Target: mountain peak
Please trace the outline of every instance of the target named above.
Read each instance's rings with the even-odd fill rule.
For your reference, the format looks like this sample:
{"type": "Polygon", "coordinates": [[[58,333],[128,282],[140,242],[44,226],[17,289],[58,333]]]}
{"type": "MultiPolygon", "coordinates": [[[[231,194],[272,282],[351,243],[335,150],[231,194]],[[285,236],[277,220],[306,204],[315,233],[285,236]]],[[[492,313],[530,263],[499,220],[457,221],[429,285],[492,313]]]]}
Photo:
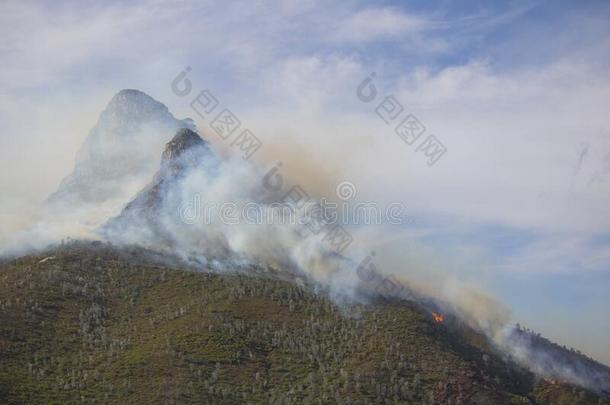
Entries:
{"type": "Polygon", "coordinates": [[[159,102],[144,92],[140,90],[136,89],[122,89],[114,95],[108,105],[116,104],[129,103],[144,103],[155,104],[164,105],[159,102]]]}
{"type": "Polygon", "coordinates": [[[162,155],[160,176],[164,177],[173,176],[183,173],[187,168],[191,168],[206,163],[210,155],[213,155],[208,142],[204,140],[195,132],[187,128],[181,128],[176,133],[170,142],[167,143],[162,155]]]}
{"type": "Polygon", "coordinates": [[[169,161],[174,160],[186,151],[198,146],[207,147],[208,143],[201,138],[197,133],[187,128],[180,128],[170,142],[167,143],[162,156],[163,161],[169,161]]]}
{"type": "Polygon", "coordinates": [[[217,172],[220,162],[211,149],[209,143],[192,130],[187,128],[180,128],[165,146],[162,156],[160,168],[149,185],[144,188],[127,204],[119,215],[111,219],[99,229],[109,240],[121,240],[126,235],[130,235],[129,229],[155,229],[156,235],[150,237],[164,237],[163,225],[157,222],[159,217],[158,211],[171,191],[176,189],[190,170],[205,170],[208,174],[213,175],[217,172]]]}
{"type": "Polygon", "coordinates": [[[113,96],[102,115],[102,119],[108,119],[111,121],[127,117],[131,120],[148,120],[152,118],[166,118],[169,114],[168,108],[163,104],[142,91],[134,89],[123,89],[113,96]]]}
{"type": "Polygon", "coordinates": [[[132,184],[145,185],[158,168],[158,155],[168,140],[181,128],[195,129],[194,121],[187,119],[181,120],[174,117],[165,105],[140,90],[134,89],[123,89],[114,95],[100,115],[96,124],[91,130],[84,143],[79,150],[73,172],[64,179],[54,194],[49,198],[50,202],[62,200],[66,198],[98,203],[110,199],[132,184]]]}
{"type": "Polygon", "coordinates": [[[115,96],[138,97],[142,97],[142,96],[150,98],[152,98],[142,91],[137,89],[123,89],[118,92],[115,96]]]}

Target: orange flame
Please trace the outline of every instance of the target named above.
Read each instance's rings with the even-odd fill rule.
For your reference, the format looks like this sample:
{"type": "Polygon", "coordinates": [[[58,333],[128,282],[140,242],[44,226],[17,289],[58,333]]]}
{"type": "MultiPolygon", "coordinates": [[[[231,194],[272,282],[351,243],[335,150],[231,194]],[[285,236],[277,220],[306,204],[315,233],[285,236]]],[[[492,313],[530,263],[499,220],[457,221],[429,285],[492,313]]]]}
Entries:
{"type": "Polygon", "coordinates": [[[432,312],[432,316],[434,321],[437,323],[442,323],[444,320],[444,316],[435,312],[432,312]]]}

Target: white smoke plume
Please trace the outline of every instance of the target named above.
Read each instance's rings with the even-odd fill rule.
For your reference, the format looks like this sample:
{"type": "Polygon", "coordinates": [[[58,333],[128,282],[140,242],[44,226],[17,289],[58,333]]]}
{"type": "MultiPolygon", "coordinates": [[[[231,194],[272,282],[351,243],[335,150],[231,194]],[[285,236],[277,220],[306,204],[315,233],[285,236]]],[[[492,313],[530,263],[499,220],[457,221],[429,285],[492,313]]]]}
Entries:
{"type": "MultiPolygon", "coordinates": [[[[17,253],[55,243],[64,238],[93,239],[103,237],[115,244],[134,244],[177,255],[187,260],[222,269],[230,269],[234,265],[251,263],[293,270],[329,289],[331,296],[338,301],[359,299],[358,290],[364,283],[358,269],[374,247],[359,238],[364,231],[348,227],[356,242],[339,255],[328,244],[324,234],[314,234],[304,224],[308,213],[304,207],[292,206],[296,221],[282,223],[282,207],[275,204],[284,200],[292,185],[301,185],[314,199],[334,196],[322,194],[334,188],[338,170],[331,169],[329,176],[295,176],[293,171],[273,172],[278,168],[246,160],[229,152],[222,157],[209,144],[192,161],[180,155],[174,163],[181,167],[177,176],[168,176],[160,159],[163,147],[180,127],[194,128],[190,122],[177,120],[159,103],[138,93],[128,93],[127,106],[119,102],[126,93],[120,92],[117,105],[112,101],[79,153],[75,170],[50,199],[33,226],[16,235],[12,242],[3,246],[5,253],[17,253]],[[276,222],[248,223],[239,217],[236,223],[226,223],[214,215],[207,219],[201,210],[212,205],[219,207],[227,201],[241,208],[254,202],[265,218],[276,218],[276,222]],[[283,186],[276,189],[268,185],[280,177],[283,186]],[[132,122],[126,116],[141,114],[144,108],[144,117],[132,122]]],[[[387,276],[392,274],[416,296],[431,298],[445,311],[455,315],[476,329],[485,333],[501,347],[541,375],[557,375],[559,368],[545,356],[532,354],[543,352],[520,340],[511,339],[511,312],[490,295],[468,283],[448,275],[441,264],[428,260],[424,256],[404,258],[402,246],[375,256],[379,274],[387,276]]],[[[293,151],[277,157],[265,156],[270,162],[278,159],[289,160],[304,173],[324,173],[323,165],[309,163],[285,143],[274,145],[275,151],[293,151]]],[[[600,385],[581,371],[563,368],[562,379],[597,389],[600,385]]],[[[391,295],[393,291],[380,291],[391,295]]]]}

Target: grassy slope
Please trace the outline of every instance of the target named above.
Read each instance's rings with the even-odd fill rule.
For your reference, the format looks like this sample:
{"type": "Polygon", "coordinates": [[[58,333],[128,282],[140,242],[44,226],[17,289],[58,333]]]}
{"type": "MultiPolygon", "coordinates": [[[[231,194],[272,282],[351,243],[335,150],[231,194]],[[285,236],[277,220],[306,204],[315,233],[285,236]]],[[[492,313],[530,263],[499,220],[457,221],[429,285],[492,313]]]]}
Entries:
{"type": "Polygon", "coordinates": [[[138,260],[138,253],[130,255],[102,245],[76,244],[40,255],[9,261],[0,266],[0,402],[21,403],[109,402],[114,403],[305,403],[385,403],[460,403],[585,403],[598,404],[597,396],[577,388],[535,384],[532,375],[496,356],[481,338],[433,323],[428,314],[409,303],[387,302],[338,308],[325,297],[269,276],[222,275],[173,270],[138,260]],[[40,259],[53,255],[57,258],[39,264],[40,259]]]}

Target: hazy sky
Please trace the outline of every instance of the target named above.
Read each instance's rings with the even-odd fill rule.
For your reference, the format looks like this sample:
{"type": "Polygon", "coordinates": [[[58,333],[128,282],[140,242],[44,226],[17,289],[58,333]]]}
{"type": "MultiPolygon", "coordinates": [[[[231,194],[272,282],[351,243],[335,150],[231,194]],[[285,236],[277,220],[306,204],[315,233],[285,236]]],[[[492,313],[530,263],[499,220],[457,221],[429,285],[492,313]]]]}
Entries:
{"type": "Polygon", "coordinates": [[[264,142],[265,152],[258,158],[271,162],[280,160],[318,194],[330,193],[338,181],[349,180],[357,186],[359,199],[384,203],[399,201],[407,205],[417,224],[386,231],[386,239],[361,242],[395,247],[414,246],[415,255],[433,257],[446,274],[477,283],[494,293],[513,310],[514,319],[562,343],[576,346],[610,364],[610,74],[610,4],[606,1],[439,1],[433,6],[424,0],[392,2],[337,1],[159,2],[4,2],[0,3],[0,185],[0,242],[24,224],[72,166],[76,151],[112,95],[122,88],[138,88],[166,104],[177,117],[191,116],[219,149],[227,146],[207,132],[207,124],[188,107],[197,92],[208,89],[264,142]],[[384,97],[392,95],[403,105],[405,114],[413,114],[448,148],[444,156],[430,168],[422,152],[402,141],[374,111],[384,97]],[[189,65],[193,94],[181,98],[171,91],[171,80],[189,65]],[[357,86],[373,71],[378,97],[366,104],[356,97],[357,86]]]}

